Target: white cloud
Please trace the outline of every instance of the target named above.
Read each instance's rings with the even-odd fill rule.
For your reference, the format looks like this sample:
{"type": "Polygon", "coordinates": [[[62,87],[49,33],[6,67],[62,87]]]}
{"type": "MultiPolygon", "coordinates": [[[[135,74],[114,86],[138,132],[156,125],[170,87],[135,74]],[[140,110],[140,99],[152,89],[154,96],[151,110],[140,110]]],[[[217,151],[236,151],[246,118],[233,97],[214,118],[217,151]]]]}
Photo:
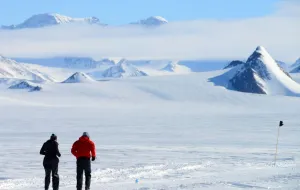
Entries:
{"type": "Polygon", "coordinates": [[[277,4],[278,8],[278,9],[276,13],[277,15],[286,16],[293,16],[300,17],[300,1],[298,0],[282,0],[277,4]]]}
{"type": "Polygon", "coordinates": [[[10,31],[0,31],[0,54],[12,57],[36,57],[65,55],[82,56],[90,56],[95,58],[108,57],[123,57],[137,59],[141,58],[162,59],[223,59],[246,58],[254,49],[258,45],[262,45],[266,47],[274,58],[285,61],[294,62],[300,55],[300,14],[300,4],[290,0],[288,1],[283,1],[279,4],[280,8],[275,14],[266,17],[237,20],[203,20],[171,23],[155,29],[148,29],[130,26],[110,27],[106,27],[82,25],[68,25],[38,29],[29,29],[10,31]]]}

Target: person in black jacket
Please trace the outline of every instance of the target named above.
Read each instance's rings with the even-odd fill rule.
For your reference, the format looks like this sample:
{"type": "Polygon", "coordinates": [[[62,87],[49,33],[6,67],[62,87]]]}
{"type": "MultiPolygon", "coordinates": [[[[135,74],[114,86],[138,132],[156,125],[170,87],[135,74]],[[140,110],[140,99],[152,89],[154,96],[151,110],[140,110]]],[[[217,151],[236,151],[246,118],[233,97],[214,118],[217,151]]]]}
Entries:
{"type": "Polygon", "coordinates": [[[58,157],[62,156],[61,155],[58,148],[57,136],[54,134],[52,134],[49,140],[44,143],[40,151],[40,154],[45,156],[43,161],[43,165],[45,170],[45,190],[47,190],[49,189],[50,181],[50,177],[52,171],[52,182],[53,190],[58,190],[59,188],[59,184],[58,165],[59,161],[58,157]]]}

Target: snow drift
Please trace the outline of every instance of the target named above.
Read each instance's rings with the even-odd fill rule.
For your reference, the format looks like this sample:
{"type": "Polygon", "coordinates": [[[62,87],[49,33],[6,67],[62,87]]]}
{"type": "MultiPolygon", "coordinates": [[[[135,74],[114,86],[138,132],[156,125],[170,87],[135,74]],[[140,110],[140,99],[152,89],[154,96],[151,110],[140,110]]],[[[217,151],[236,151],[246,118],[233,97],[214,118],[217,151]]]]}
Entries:
{"type": "Polygon", "coordinates": [[[263,46],[259,46],[249,58],[245,64],[239,64],[231,69],[222,75],[209,79],[217,85],[224,86],[229,89],[244,92],[262,94],[281,95],[296,96],[300,96],[300,85],[294,81],[288,73],[284,71],[265,49],[263,46]]]}
{"type": "Polygon", "coordinates": [[[95,80],[91,78],[91,77],[86,74],[82,72],[77,72],[75,73],[67,79],[61,83],[85,83],[94,82],[95,80]]]}

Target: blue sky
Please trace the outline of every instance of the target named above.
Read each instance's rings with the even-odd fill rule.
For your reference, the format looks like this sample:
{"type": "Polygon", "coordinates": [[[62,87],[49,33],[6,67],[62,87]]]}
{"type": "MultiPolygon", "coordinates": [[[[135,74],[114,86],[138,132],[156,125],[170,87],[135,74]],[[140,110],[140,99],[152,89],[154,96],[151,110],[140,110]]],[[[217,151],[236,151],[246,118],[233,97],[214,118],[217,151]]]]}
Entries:
{"type": "Polygon", "coordinates": [[[271,14],[276,10],[276,4],[281,0],[23,0],[3,0],[1,2],[0,25],[18,24],[30,16],[34,14],[50,12],[51,13],[58,13],[74,17],[82,17],[97,16],[103,23],[112,24],[123,24],[144,18],[150,16],[162,16],[170,21],[191,20],[207,18],[220,19],[246,18],[253,17],[259,17],[271,14]]]}

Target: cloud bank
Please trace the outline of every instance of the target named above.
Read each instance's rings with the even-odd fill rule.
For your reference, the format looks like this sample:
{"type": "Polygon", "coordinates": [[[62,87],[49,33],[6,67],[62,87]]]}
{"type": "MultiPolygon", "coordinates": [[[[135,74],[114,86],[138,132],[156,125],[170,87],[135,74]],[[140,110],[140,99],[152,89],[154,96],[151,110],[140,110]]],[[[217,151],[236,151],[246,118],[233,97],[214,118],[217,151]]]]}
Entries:
{"type": "Polygon", "coordinates": [[[282,1],[278,4],[278,10],[273,14],[265,17],[244,19],[240,20],[200,20],[170,23],[157,28],[146,28],[135,26],[120,26],[116,27],[110,26],[105,27],[88,25],[75,25],[71,24],[37,29],[27,29],[10,31],[0,30],[0,54],[11,57],[41,57],[64,56],[88,56],[97,59],[105,57],[114,57],[118,58],[122,57],[132,59],[236,59],[245,58],[259,45],[265,46],[274,58],[288,62],[292,62],[300,57],[300,3],[292,0],[282,1]]]}

